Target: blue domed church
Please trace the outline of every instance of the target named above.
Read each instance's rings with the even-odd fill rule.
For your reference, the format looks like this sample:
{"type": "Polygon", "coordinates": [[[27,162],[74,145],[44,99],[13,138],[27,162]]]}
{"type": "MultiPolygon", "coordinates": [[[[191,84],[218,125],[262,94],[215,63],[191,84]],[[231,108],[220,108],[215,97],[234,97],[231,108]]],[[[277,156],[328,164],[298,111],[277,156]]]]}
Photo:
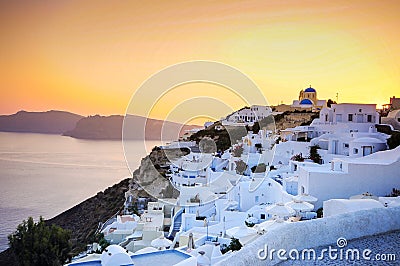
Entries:
{"type": "Polygon", "coordinates": [[[317,95],[317,91],[313,88],[311,86],[305,89],[306,90],[301,90],[299,94],[299,99],[294,101],[293,102],[292,107],[308,109],[315,111],[321,110],[324,107],[326,107],[326,100],[318,100],[317,95]]]}

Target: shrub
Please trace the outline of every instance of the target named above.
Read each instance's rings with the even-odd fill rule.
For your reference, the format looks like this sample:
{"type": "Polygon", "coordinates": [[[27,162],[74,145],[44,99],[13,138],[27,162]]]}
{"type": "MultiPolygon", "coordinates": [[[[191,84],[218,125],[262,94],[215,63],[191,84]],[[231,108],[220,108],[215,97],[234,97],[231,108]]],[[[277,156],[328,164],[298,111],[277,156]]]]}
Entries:
{"type": "Polygon", "coordinates": [[[235,251],[240,250],[242,246],[242,245],[239,240],[233,237],[232,236],[229,246],[223,245],[222,246],[221,252],[224,254],[230,250],[235,251]]]}
{"type": "Polygon", "coordinates": [[[252,130],[254,134],[257,134],[259,132],[260,128],[259,122],[257,121],[255,122],[254,123],[252,127],[252,130]]]}
{"type": "Polygon", "coordinates": [[[321,148],[317,145],[314,145],[310,147],[310,154],[309,159],[313,160],[313,162],[318,163],[320,163],[321,159],[321,157],[318,152],[318,149],[321,148]]]}
{"type": "Polygon", "coordinates": [[[317,218],[322,218],[323,216],[323,208],[321,207],[316,211],[317,213],[317,218]]]}
{"type": "Polygon", "coordinates": [[[243,150],[244,150],[242,146],[236,146],[233,150],[233,156],[235,157],[239,157],[243,154],[243,150]]]}
{"type": "Polygon", "coordinates": [[[393,188],[391,194],[387,195],[387,197],[396,197],[400,196],[400,189],[397,189],[393,188]]]}
{"type": "Polygon", "coordinates": [[[262,173],[266,171],[266,167],[267,167],[265,163],[261,163],[256,166],[253,166],[251,169],[252,172],[255,173],[262,173]]]}
{"type": "Polygon", "coordinates": [[[387,143],[389,147],[389,149],[393,149],[400,145],[400,132],[392,131],[391,137],[387,140],[387,143]]]}
{"type": "Polygon", "coordinates": [[[327,103],[327,107],[331,107],[332,104],[337,104],[336,101],[331,100],[333,99],[328,99],[327,103]]]}
{"type": "Polygon", "coordinates": [[[292,157],[291,160],[296,161],[302,162],[306,159],[302,156],[301,152],[300,154],[297,154],[292,157]]]}
{"type": "Polygon", "coordinates": [[[235,162],[236,164],[236,172],[241,175],[245,172],[247,168],[247,164],[244,161],[240,160],[235,162]]]}
{"type": "Polygon", "coordinates": [[[94,242],[98,243],[100,247],[99,250],[96,250],[93,252],[97,253],[101,253],[106,247],[110,245],[108,241],[104,238],[104,234],[102,233],[98,233],[93,236],[93,237],[89,239],[90,242],[94,242]]]}
{"type": "Polygon", "coordinates": [[[245,225],[248,227],[254,227],[255,224],[251,222],[245,221],[245,225]]]}
{"type": "Polygon", "coordinates": [[[71,249],[71,245],[69,241],[70,237],[70,231],[62,229],[61,227],[54,225],[49,226],[45,224],[44,220],[41,216],[39,221],[35,223],[32,217],[29,217],[27,221],[24,220],[17,228],[17,230],[12,234],[8,236],[10,247],[18,259],[19,265],[63,265],[66,261],[69,253],[71,249]]]}

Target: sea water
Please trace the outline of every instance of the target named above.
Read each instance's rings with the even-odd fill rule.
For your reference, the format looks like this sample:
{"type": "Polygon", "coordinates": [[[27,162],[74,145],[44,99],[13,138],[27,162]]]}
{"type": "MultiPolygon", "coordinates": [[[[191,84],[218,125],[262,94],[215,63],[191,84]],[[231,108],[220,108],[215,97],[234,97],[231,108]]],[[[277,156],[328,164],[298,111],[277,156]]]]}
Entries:
{"type": "MultiPolygon", "coordinates": [[[[10,133],[0,132],[0,252],[8,247],[7,235],[15,231],[17,225],[30,216],[37,220],[41,215],[46,219],[51,218],[86,199],[122,180],[130,175],[124,156],[122,141],[116,141],[80,140],[58,135],[22,133],[10,133]]],[[[143,148],[143,141],[129,141],[129,145],[138,146],[138,152],[134,156],[130,155],[130,166],[139,166],[141,158],[145,156],[146,152],[143,148]]],[[[146,142],[147,147],[152,147],[161,143],[153,141],[154,142],[146,142]]]]}

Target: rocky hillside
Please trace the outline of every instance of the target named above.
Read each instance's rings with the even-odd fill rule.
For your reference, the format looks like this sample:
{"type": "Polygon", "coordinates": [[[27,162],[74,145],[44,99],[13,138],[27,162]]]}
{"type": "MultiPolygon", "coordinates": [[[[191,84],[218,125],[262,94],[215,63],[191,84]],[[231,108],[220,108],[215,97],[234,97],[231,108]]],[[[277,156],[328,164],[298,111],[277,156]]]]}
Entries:
{"type": "Polygon", "coordinates": [[[72,233],[72,241],[74,248],[79,249],[80,250],[94,235],[100,221],[105,221],[121,210],[124,202],[125,201],[124,192],[128,190],[129,184],[129,179],[126,179],[108,188],[103,192],[99,192],[94,196],[86,200],[66,211],[47,221],[46,222],[50,224],[55,224],[61,226],[62,228],[70,230],[72,233]]]}
{"type": "Polygon", "coordinates": [[[185,148],[179,149],[175,149],[163,150],[155,147],[149,155],[142,159],[141,164],[138,171],[135,171],[133,175],[133,182],[138,184],[142,187],[151,195],[158,198],[174,198],[178,196],[178,192],[171,184],[166,176],[166,174],[170,160],[189,154],[190,150],[185,148]]]}
{"type": "Polygon", "coordinates": [[[275,121],[275,125],[277,130],[282,130],[288,128],[290,128],[302,125],[307,125],[311,124],[312,120],[319,117],[319,113],[304,111],[306,112],[293,111],[295,112],[285,112],[274,117],[275,121]]]}

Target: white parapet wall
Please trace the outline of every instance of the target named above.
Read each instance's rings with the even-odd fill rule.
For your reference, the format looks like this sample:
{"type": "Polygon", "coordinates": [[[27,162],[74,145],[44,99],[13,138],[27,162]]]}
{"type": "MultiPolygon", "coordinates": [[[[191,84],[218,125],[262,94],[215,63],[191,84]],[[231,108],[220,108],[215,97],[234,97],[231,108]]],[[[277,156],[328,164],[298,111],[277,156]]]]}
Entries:
{"type": "Polygon", "coordinates": [[[283,249],[288,252],[293,249],[301,251],[305,249],[331,245],[332,247],[337,248],[336,241],[340,238],[344,238],[350,240],[396,230],[400,230],[400,207],[394,207],[390,208],[379,208],[359,211],[306,221],[289,223],[284,223],[271,229],[254,241],[250,243],[224,260],[218,263],[218,265],[227,265],[231,266],[238,265],[274,265],[280,262],[277,257],[277,252],[275,252],[274,261],[267,258],[264,260],[259,259],[259,250],[268,247],[268,250],[274,249],[276,250],[283,249]]]}

